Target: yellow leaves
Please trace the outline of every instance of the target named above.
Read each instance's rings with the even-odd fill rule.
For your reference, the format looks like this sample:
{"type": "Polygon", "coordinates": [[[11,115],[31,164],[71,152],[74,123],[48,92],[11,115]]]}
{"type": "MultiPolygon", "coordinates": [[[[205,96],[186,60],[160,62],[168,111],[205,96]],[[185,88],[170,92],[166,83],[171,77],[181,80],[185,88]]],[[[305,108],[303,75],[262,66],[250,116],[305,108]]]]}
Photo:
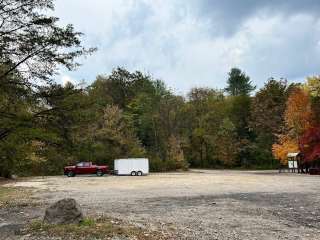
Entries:
{"type": "Polygon", "coordinates": [[[287,157],[288,153],[292,153],[299,152],[299,146],[297,141],[285,135],[281,135],[279,138],[279,143],[277,144],[273,144],[272,149],[273,154],[275,158],[280,160],[280,162],[284,165],[286,165],[288,160],[287,157]]]}
{"type": "Polygon", "coordinates": [[[307,82],[304,86],[305,90],[307,90],[310,94],[311,96],[316,97],[320,97],[320,76],[312,76],[307,78],[307,82]]]}

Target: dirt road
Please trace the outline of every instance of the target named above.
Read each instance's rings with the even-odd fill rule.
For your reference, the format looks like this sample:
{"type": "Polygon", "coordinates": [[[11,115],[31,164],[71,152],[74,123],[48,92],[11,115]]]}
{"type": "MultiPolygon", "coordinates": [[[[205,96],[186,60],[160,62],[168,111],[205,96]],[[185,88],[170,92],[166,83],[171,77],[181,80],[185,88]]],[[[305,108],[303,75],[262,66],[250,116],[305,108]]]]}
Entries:
{"type": "MultiPolygon", "coordinates": [[[[75,198],[83,207],[87,215],[92,216],[104,215],[118,218],[135,225],[170,233],[176,239],[217,239],[221,240],[252,239],[266,240],[277,239],[316,240],[320,239],[320,177],[294,174],[280,174],[270,171],[232,171],[195,170],[185,173],[176,173],[154,174],[144,177],[129,177],[107,176],[103,177],[87,176],[81,176],[72,178],[62,177],[29,178],[13,183],[6,184],[10,186],[31,187],[36,189],[35,197],[45,206],[59,199],[66,197],[75,198]]],[[[41,217],[42,212],[38,210],[34,212],[28,212],[28,216],[35,218],[41,217]]],[[[10,222],[10,217],[6,214],[6,220],[10,222]]],[[[0,218],[4,218],[0,213],[0,218]]],[[[21,221],[25,218],[21,217],[21,221]]]]}

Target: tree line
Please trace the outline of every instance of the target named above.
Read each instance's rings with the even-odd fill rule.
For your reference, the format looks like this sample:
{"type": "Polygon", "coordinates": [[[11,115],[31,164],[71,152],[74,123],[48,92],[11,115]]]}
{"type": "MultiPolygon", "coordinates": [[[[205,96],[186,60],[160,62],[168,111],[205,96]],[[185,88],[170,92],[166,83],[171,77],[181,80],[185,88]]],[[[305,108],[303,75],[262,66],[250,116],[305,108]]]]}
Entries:
{"type": "Polygon", "coordinates": [[[258,91],[247,74],[238,68],[232,68],[226,77],[226,89],[192,88],[186,96],[177,95],[161,81],[139,71],[131,72],[119,67],[114,69],[110,75],[99,75],[93,83],[86,87],[74,85],[69,83],[63,86],[53,81],[61,65],[72,71],[78,67],[77,57],[94,53],[95,48],[86,49],[81,44],[81,33],[75,31],[72,25],[62,26],[57,18],[45,15],[46,11],[54,8],[54,1],[26,0],[2,0],[0,4],[0,157],[0,176],[8,177],[13,174],[26,175],[59,174],[65,165],[81,161],[90,161],[100,164],[112,165],[115,158],[132,157],[149,157],[152,171],[185,170],[190,167],[209,168],[275,168],[278,164],[277,158],[285,164],[286,154],[291,151],[302,151],[310,161],[314,162],[318,157],[317,153],[319,136],[318,122],[320,86],[318,77],[309,78],[306,84],[289,84],[284,80],[269,79],[258,91]]]}
{"type": "Polygon", "coordinates": [[[305,84],[300,84],[293,88],[287,100],[284,114],[283,129],[277,136],[277,142],[272,147],[275,158],[279,159],[281,164],[286,165],[288,160],[287,157],[288,153],[298,153],[302,157],[301,166],[307,170],[311,167],[319,167],[320,163],[320,120],[319,116],[320,112],[320,77],[318,76],[308,77],[305,84]]]}

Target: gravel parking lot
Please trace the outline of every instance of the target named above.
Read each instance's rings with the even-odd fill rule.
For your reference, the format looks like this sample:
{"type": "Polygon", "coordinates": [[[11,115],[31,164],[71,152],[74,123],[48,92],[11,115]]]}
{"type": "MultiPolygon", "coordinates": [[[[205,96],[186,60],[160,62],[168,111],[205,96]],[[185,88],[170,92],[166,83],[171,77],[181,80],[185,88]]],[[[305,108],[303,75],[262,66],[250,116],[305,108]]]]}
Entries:
{"type": "MultiPolygon", "coordinates": [[[[252,239],[266,240],[273,239],[292,239],[315,240],[320,239],[320,176],[315,176],[292,174],[279,174],[274,171],[226,171],[204,170],[194,170],[184,173],[173,173],[153,174],[143,177],[132,177],[106,176],[102,177],[88,176],[79,176],[72,178],[62,177],[49,177],[27,178],[21,181],[7,184],[9,186],[32,187],[36,190],[34,196],[46,206],[59,199],[66,197],[75,198],[82,206],[86,214],[90,216],[104,215],[120,219],[135,225],[161,231],[171,239],[217,239],[221,240],[252,239]]],[[[42,211],[36,211],[27,215],[41,218],[42,211]]],[[[6,216],[8,222],[11,216],[6,216]]]]}

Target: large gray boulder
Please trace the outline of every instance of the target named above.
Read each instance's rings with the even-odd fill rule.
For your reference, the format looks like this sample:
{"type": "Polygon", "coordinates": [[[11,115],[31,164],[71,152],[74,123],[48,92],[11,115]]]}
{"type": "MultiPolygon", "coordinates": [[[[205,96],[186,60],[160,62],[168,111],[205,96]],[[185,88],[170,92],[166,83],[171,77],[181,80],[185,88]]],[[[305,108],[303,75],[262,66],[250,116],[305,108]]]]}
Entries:
{"type": "Polygon", "coordinates": [[[66,198],[58,201],[46,209],[44,218],[44,222],[50,224],[76,224],[80,223],[83,219],[83,215],[80,206],[76,201],[76,200],[70,198],[66,198]]]}

